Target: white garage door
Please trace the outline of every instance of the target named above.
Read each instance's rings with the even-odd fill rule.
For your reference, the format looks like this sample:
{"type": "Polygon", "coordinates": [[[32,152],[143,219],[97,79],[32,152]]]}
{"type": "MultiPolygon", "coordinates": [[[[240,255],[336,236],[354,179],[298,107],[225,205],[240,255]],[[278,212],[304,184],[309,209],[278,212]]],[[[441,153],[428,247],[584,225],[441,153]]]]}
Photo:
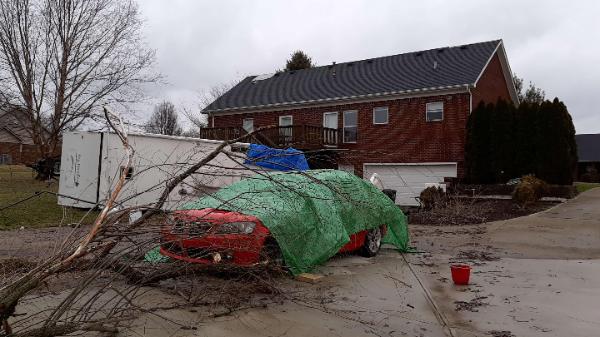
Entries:
{"type": "Polygon", "coordinates": [[[419,205],[415,198],[419,196],[422,190],[426,188],[426,184],[437,183],[443,182],[445,177],[457,177],[457,167],[456,163],[396,163],[374,164],[364,163],[363,177],[368,180],[373,173],[377,173],[383,184],[385,189],[393,189],[397,191],[396,200],[396,204],[401,205],[419,205]]]}

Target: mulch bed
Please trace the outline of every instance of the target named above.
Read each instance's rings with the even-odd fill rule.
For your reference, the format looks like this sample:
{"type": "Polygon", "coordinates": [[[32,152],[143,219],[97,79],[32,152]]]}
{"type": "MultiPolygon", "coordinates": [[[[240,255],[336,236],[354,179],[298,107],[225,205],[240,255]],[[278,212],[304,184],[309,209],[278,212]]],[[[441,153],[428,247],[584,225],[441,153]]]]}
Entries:
{"type": "Polygon", "coordinates": [[[524,207],[517,205],[511,200],[493,200],[465,199],[455,198],[448,201],[445,205],[437,206],[430,210],[415,209],[408,212],[408,219],[410,224],[437,225],[462,225],[479,224],[492,221],[504,220],[527,215],[545,210],[557,204],[549,202],[539,202],[530,206],[524,207]]]}

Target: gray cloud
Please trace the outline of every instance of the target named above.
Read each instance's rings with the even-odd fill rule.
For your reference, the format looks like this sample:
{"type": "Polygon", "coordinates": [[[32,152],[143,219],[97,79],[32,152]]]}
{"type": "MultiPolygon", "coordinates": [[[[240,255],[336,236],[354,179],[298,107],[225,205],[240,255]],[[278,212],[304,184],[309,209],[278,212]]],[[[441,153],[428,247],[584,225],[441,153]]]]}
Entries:
{"type": "Polygon", "coordinates": [[[139,5],[146,24],[144,29],[149,45],[157,51],[158,70],[166,76],[166,84],[149,89],[148,93],[156,99],[170,99],[181,108],[196,109],[197,95],[211,86],[235,80],[251,74],[267,73],[283,67],[286,58],[296,49],[303,49],[319,64],[347,61],[500,38],[504,39],[512,70],[545,90],[548,97],[557,96],[566,103],[573,117],[578,133],[600,132],[600,115],[595,96],[600,89],[600,25],[598,21],[600,1],[463,1],[450,4],[446,1],[303,1],[299,2],[277,1],[244,1],[142,0],[139,5]]]}

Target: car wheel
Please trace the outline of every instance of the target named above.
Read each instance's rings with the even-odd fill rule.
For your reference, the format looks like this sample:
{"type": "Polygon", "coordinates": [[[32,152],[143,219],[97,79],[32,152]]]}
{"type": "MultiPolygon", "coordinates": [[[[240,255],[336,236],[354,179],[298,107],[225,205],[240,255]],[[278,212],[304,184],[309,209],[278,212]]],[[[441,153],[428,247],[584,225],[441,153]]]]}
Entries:
{"type": "Polygon", "coordinates": [[[283,267],[284,263],[283,255],[277,243],[273,238],[269,238],[265,243],[262,253],[262,259],[264,263],[269,264],[280,267],[283,267]]]}
{"type": "Polygon", "coordinates": [[[368,231],[366,235],[364,244],[361,250],[361,255],[368,257],[373,257],[378,253],[381,246],[382,236],[382,232],[381,227],[377,227],[368,231]]]}

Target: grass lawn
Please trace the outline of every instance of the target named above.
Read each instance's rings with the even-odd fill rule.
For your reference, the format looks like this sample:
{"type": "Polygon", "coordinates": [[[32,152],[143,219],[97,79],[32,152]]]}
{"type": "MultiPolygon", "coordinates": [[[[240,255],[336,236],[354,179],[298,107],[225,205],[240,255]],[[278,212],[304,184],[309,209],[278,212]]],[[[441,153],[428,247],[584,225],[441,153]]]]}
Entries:
{"type": "Polygon", "coordinates": [[[575,182],[574,185],[575,185],[578,192],[581,193],[593,188],[600,187],[600,183],[589,183],[579,182],[575,182]]]}
{"type": "MultiPolygon", "coordinates": [[[[80,221],[86,214],[86,210],[62,207],[57,204],[57,196],[44,193],[24,202],[6,209],[0,210],[0,230],[13,229],[23,226],[27,228],[36,227],[46,227],[63,225],[80,221]]],[[[33,170],[24,166],[12,165],[0,165],[0,209],[20,200],[31,196],[40,191],[58,192],[58,181],[54,180],[50,182],[34,180],[35,175],[33,170]]],[[[93,213],[84,218],[84,223],[91,223],[97,213],[93,213]]]]}

